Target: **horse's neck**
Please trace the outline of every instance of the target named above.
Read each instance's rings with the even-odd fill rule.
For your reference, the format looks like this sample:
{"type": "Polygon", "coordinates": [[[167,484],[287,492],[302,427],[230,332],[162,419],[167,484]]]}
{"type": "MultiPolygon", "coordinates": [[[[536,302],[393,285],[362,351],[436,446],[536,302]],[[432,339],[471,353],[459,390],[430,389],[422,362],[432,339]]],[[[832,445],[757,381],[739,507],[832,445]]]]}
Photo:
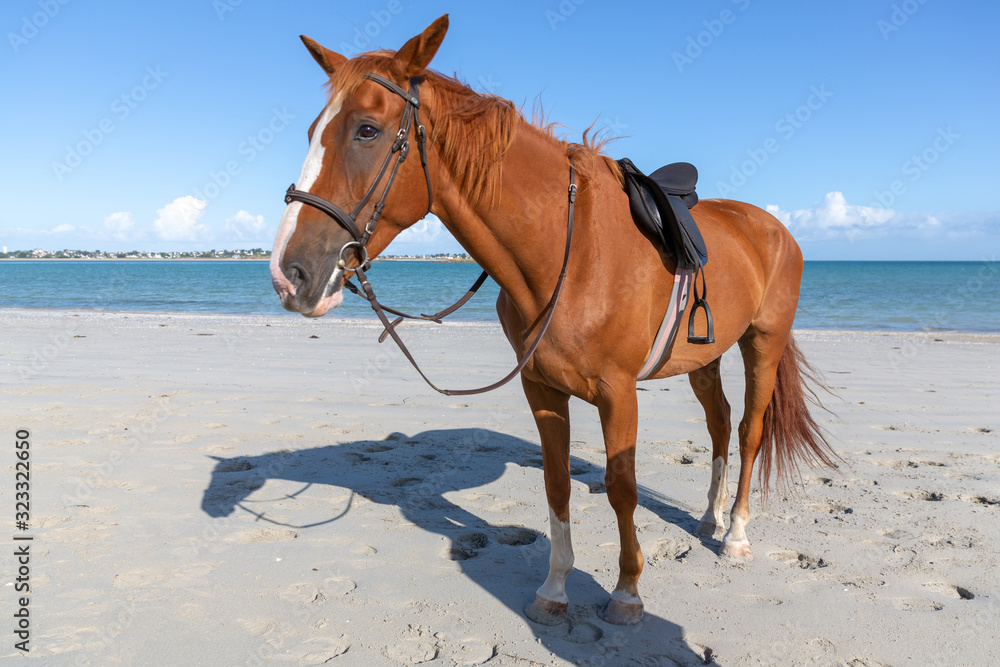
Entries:
{"type": "MultiPolygon", "coordinates": [[[[472,204],[451,178],[444,189],[441,219],[459,242],[494,279],[523,314],[530,317],[547,303],[557,280],[566,240],[568,208],[569,160],[563,148],[526,125],[520,127],[504,159],[500,203],[494,207],[472,204]]],[[[579,228],[573,241],[576,248],[579,228]]]]}

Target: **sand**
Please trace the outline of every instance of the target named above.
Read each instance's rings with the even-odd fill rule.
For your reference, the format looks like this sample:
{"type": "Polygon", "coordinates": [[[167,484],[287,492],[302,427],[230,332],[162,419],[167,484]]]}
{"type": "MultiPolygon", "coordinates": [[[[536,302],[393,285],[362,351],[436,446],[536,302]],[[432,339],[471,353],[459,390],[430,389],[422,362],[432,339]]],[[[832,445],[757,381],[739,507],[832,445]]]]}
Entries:
{"type": "MultiPolygon", "coordinates": [[[[572,530],[577,564],[568,580],[571,621],[557,628],[535,625],[520,613],[547,572],[548,528],[537,434],[517,382],[488,395],[457,400],[432,393],[390,345],[378,345],[375,323],[325,319],[0,310],[0,420],[6,430],[1,504],[9,534],[13,533],[14,432],[31,432],[31,519],[31,632],[30,657],[56,665],[431,664],[439,665],[690,664],[747,665],[983,665],[1000,663],[1000,410],[1000,336],[797,331],[800,345],[838,396],[825,399],[835,414],[816,413],[846,463],[840,470],[808,470],[792,494],[774,493],[764,508],[755,492],[749,534],[755,558],[742,564],[719,560],[717,542],[702,542],[692,534],[706,504],[711,455],[702,412],[683,377],[641,385],[638,466],[641,488],[636,520],[647,563],[640,585],[647,616],[637,627],[612,627],[596,617],[617,577],[617,530],[602,486],[604,454],[595,408],[574,400],[572,530]]],[[[485,384],[504,375],[515,362],[497,324],[404,325],[404,334],[432,377],[457,388],[485,384]]],[[[17,655],[10,617],[15,607],[13,545],[0,560],[4,580],[2,661],[17,655]]],[[[731,352],[723,360],[724,379],[737,421],[742,410],[742,364],[731,352]]],[[[733,442],[729,480],[732,495],[739,463],[733,442]]]]}

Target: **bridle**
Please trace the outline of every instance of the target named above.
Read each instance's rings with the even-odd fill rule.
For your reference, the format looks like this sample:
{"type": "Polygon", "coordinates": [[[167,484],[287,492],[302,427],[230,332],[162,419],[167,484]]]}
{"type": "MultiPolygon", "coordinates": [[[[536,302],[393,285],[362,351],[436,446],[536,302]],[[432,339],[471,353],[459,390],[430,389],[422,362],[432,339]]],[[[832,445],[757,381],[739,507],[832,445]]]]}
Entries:
{"type": "Polygon", "coordinates": [[[371,266],[366,247],[384,210],[386,200],[394,182],[397,171],[408,155],[410,145],[408,137],[412,127],[416,133],[418,148],[427,185],[428,199],[427,213],[431,212],[433,197],[427,158],[427,132],[419,118],[420,99],[417,78],[410,79],[408,92],[393,82],[377,74],[365,73],[365,78],[378,83],[404,100],[405,104],[396,138],[374,181],[356,207],[349,213],[322,197],[296,189],[294,182],[287,190],[284,199],[286,204],[298,202],[312,206],[329,215],[354,238],[341,248],[337,264],[338,269],[354,271],[359,278],[361,289],[345,278],[344,286],[368,301],[385,328],[379,338],[380,344],[389,335],[428,385],[440,393],[451,396],[485,393],[506,384],[520,373],[534,354],[551,321],[566,277],[573,235],[574,207],[577,192],[574,167],[570,165],[569,205],[566,243],[562,267],[553,295],[534,323],[529,327],[528,332],[541,322],[537,335],[515,368],[501,380],[485,387],[461,390],[440,389],[427,378],[394,329],[405,319],[420,319],[441,323],[441,319],[457,310],[471,298],[486,280],[488,273],[484,271],[469,290],[458,302],[433,315],[411,315],[382,305],[378,301],[365,272],[371,266]],[[357,216],[371,199],[384,176],[393,156],[398,154],[380,198],[363,230],[358,229],[357,216]],[[358,266],[348,269],[345,257],[345,249],[356,248],[358,266]],[[396,315],[397,319],[389,321],[386,312],[396,315]]]}
{"type": "Polygon", "coordinates": [[[427,185],[428,199],[427,213],[430,213],[433,197],[427,157],[427,139],[425,127],[420,123],[419,114],[420,105],[418,84],[415,78],[410,80],[408,93],[393,82],[377,74],[367,72],[364,78],[378,83],[402,98],[406,102],[396,137],[374,181],[350,214],[324,198],[296,189],[294,182],[285,193],[285,204],[296,201],[313,206],[331,217],[352,236],[353,240],[342,247],[337,268],[346,269],[345,250],[350,247],[357,247],[359,266],[370,267],[366,246],[383,212],[386,200],[394,182],[398,170],[408,155],[410,145],[408,137],[411,127],[415,123],[418,148],[427,185]],[[357,216],[370,200],[385,175],[390,162],[397,152],[397,157],[379,201],[375,205],[371,216],[362,233],[357,226],[357,216]]]}

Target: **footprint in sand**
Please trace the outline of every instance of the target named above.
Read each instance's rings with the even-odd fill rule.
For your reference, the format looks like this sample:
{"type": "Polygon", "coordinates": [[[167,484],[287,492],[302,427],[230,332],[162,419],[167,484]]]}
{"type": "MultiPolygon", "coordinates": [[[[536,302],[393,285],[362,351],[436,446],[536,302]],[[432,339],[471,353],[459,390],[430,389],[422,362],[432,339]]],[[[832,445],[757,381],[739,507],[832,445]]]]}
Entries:
{"type": "Polygon", "coordinates": [[[870,576],[863,576],[845,580],[836,575],[836,580],[844,586],[862,590],[871,588],[884,586],[886,584],[885,580],[870,576]]]}
{"type": "Polygon", "coordinates": [[[967,502],[989,506],[993,506],[1000,505],[1000,496],[972,495],[964,495],[959,497],[959,499],[967,502]]]}
{"type": "Polygon", "coordinates": [[[347,652],[351,645],[349,638],[345,635],[338,638],[324,638],[320,637],[307,640],[296,646],[290,653],[293,658],[297,658],[300,663],[306,665],[319,665],[324,664],[347,652]]]}
{"type": "Polygon", "coordinates": [[[460,561],[477,557],[479,554],[478,550],[486,547],[489,542],[489,537],[484,533],[476,532],[461,535],[456,537],[451,547],[445,554],[445,558],[449,560],[460,561]]]}
{"type": "Polygon", "coordinates": [[[497,656],[497,646],[490,642],[472,638],[467,638],[459,641],[454,645],[446,645],[441,648],[441,658],[454,664],[465,667],[471,667],[488,662],[497,656]]]}
{"type": "Polygon", "coordinates": [[[932,591],[954,599],[967,600],[971,600],[975,598],[974,594],[966,588],[949,584],[942,582],[929,582],[923,586],[932,591]]]}
{"type": "Polygon", "coordinates": [[[690,553],[694,544],[683,540],[664,538],[658,540],[649,548],[643,550],[646,556],[646,562],[650,565],[655,565],[662,562],[671,561],[683,561],[690,553]]]}
{"type": "Polygon", "coordinates": [[[588,644],[597,642],[603,637],[604,633],[602,629],[591,623],[586,621],[576,621],[571,618],[568,622],[555,626],[550,626],[541,632],[547,636],[559,639],[576,644],[588,644]]]}
{"type": "Polygon", "coordinates": [[[778,551],[767,554],[773,560],[803,569],[811,570],[828,567],[830,563],[822,558],[813,557],[794,551],[778,551]]]}
{"type": "Polygon", "coordinates": [[[439,649],[436,645],[426,641],[402,641],[385,649],[383,653],[386,657],[395,662],[405,664],[420,664],[432,661],[438,657],[439,649]]]}
{"type": "Polygon", "coordinates": [[[362,451],[369,453],[379,453],[393,450],[396,447],[389,445],[380,443],[376,443],[362,448],[362,451]]]}
{"type": "Polygon", "coordinates": [[[524,546],[532,544],[537,541],[540,533],[529,528],[513,526],[502,526],[497,528],[494,534],[494,540],[500,544],[511,546],[524,546]]]}
{"type": "Polygon", "coordinates": [[[432,661],[438,657],[440,649],[435,637],[427,627],[409,625],[403,636],[397,641],[384,649],[383,654],[391,660],[405,664],[419,664],[432,661]]]}
{"type": "Polygon", "coordinates": [[[828,503],[825,502],[821,503],[814,503],[807,505],[808,508],[819,512],[831,514],[849,514],[853,513],[853,509],[838,503],[832,502],[828,503]]]}
{"type": "Polygon", "coordinates": [[[914,539],[915,536],[907,531],[900,529],[884,529],[879,532],[883,536],[893,540],[905,540],[914,539]]]}
{"type": "Polygon", "coordinates": [[[941,611],[944,607],[942,604],[928,600],[916,598],[900,598],[888,601],[888,605],[896,609],[904,611],[941,611]]]}
{"type": "Polygon", "coordinates": [[[897,492],[897,495],[899,495],[916,500],[933,501],[940,501],[945,499],[944,493],[922,490],[916,490],[914,491],[907,491],[897,492]]]}
{"type": "Polygon", "coordinates": [[[255,467],[252,463],[244,459],[231,459],[227,460],[221,461],[216,465],[215,472],[220,473],[227,473],[247,471],[255,467]]]}
{"type": "Polygon", "coordinates": [[[283,592],[278,595],[283,600],[300,604],[308,604],[321,603],[327,600],[344,596],[356,589],[357,585],[353,580],[345,578],[336,577],[326,579],[319,585],[307,582],[292,584],[283,592]]]}

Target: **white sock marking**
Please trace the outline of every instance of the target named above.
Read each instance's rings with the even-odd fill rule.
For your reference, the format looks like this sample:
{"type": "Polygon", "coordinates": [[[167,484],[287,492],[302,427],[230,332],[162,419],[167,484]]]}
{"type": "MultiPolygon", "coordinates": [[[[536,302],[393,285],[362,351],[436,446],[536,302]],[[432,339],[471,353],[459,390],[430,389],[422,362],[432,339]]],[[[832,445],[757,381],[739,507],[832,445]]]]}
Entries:
{"type": "Polygon", "coordinates": [[[550,561],[550,568],[547,578],[537,592],[542,597],[557,602],[568,603],[568,597],[565,591],[565,582],[574,562],[574,556],[572,547],[570,526],[569,522],[561,522],[550,507],[550,538],[551,542],[550,561]]]}
{"type": "Polygon", "coordinates": [[[727,467],[725,460],[720,456],[713,460],[710,488],[708,494],[709,506],[701,521],[712,521],[718,526],[724,526],[724,515],[729,496],[728,492],[727,467]]]}

